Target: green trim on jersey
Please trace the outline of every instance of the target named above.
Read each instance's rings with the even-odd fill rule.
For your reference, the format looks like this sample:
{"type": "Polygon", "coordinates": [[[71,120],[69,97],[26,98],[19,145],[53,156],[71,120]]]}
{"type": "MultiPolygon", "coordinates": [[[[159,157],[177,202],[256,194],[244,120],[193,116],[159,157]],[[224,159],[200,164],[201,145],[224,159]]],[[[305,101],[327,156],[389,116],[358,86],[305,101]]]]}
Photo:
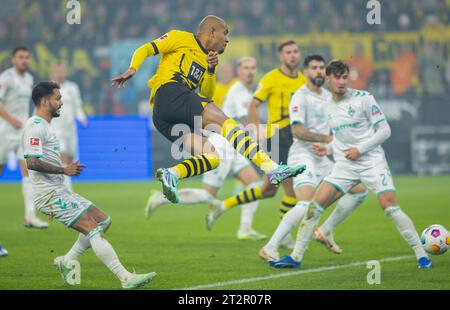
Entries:
{"type": "Polygon", "coordinates": [[[300,121],[297,120],[293,122],[292,123],[291,125],[293,126],[296,125],[300,125],[304,126],[304,123],[300,121]]]}
{"type": "Polygon", "coordinates": [[[384,118],[380,120],[379,120],[372,125],[373,127],[377,126],[380,122],[387,120],[384,118]]]}
{"type": "Polygon", "coordinates": [[[337,189],[340,193],[345,194],[345,192],[339,185],[335,184],[334,183],[327,180],[323,180],[322,182],[327,183],[331,185],[336,188],[336,191],[337,189]]]}
{"type": "Polygon", "coordinates": [[[28,158],[32,157],[36,158],[40,158],[44,155],[30,154],[26,154],[28,155],[24,155],[24,158],[28,158]]]}
{"type": "Polygon", "coordinates": [[[374,193],[378,196],[384,193],[389,192],[394,192],[395,194],[396,190],[394,189],[386,189],[388,190],[383,190],[376,193],[374,193]]]}
{"type": "Polygon", "coordinates": [[[93,204],[90,205],[79,214],[75,219],[70,222],[67,226],[69,228],[78,221],[79,218],[84,214],[91,208],[95,205],[93,204]]]}

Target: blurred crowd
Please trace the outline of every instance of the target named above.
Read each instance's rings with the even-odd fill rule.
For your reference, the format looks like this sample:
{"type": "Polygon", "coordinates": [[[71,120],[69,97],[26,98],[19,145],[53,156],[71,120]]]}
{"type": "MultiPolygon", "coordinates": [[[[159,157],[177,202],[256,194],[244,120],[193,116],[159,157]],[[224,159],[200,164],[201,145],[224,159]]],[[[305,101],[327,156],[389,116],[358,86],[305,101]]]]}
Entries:
{"type": "Polygon", "coordinates": [[[437,23],[448,24],[450,18],[449,11],[450,4],[448,0],[408,0],[382,1],[382,22],[380,27],[372,27],[364,21],[367,13],[366,0],[348,0],[344,1],[332,0],[284,0],[280,1],[264,0],[229,0],[225,1],[191,0],[171,0],[167,1],[149,0],[133,0],[129,1],[117,0],[98,1],[90,0],[81,1],[83,9],[83,21],[77,32],[65,22],[65,15],[60,13],[65,9],[66,1],[56,0],[19,0],[13,2],[18,4],[17,15],[4,16],[0,23],[0,41],[49,42],[66,38],[69,44],[91,44],[102,45],[119,38],[142,37],[154,38],[173,28],[194,30],[199,22],[199,17],[214,13],[224,18],[230,25],[234,36],[269,34],[303,33],[332,31],[349,32],[381,31],[398,30],[405,31],[419,29],[426,23],[437,23]]]}
{"type": "MultiPolygon", "coordinates": [[[[366,21],[367,10],[365,0],[282,0],[278,1],[266,0],[231,0],[223,1],[201,0],[170,0],[166,1],[154,0],[108,0],[102,1],[82,0],[82,24],[74,28],[65,21],[66,1],[56,0],[3,0],[0,24],[0,40],[2,47],[11,47],[21,43],[30,46],[41,43],[51,46],[55,44],[70,48],[79,46],[102,47],[117,39],[144,38],[153,39],[173,28],[194,31],[201,17],[211,13],[223,17],[230,25],[232,36],[275,35],[335,32],[412,31],[435,25],[448,25],[450,17],[450,0],[410,0],[380,1],[382,5],[381,17],[382,21],[378,27],[371,27],[366,21]]],[[[381,96],[404,96],[409,99],[417,94],[417,83],[421,84],[420,93],[439,98],[448,94],[450,82],[450,64],[448,55],[436,51],[436,46],[430,44],[421,51],[413,51],[405,45],[400,48],[400,53],[395,59],[391,70],[373,70],[370,60],[357,47],[350,61],[356,88],[366,88],[381,96]]],[[[84,74],[71,77],[79,83],[84,99],[92,105],[92,112],[100,114],[117,114],[131,112],[122,106],[120,96],[110,89],[108,63],[97,64],[102,73],[96,78],[84,74]]]]}

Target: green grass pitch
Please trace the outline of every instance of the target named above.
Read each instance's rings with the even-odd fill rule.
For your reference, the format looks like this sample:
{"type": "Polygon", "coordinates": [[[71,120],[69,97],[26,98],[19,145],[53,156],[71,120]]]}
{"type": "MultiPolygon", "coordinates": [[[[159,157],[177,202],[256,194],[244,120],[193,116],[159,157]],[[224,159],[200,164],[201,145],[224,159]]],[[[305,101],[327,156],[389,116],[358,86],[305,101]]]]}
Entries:
{"type": "MultiPolygon", "coordinates": [[[[95,203],[112,216],[113,224],[106,237],[116,250],[123,264],[129,269],[138,272],[156,271],[158,275],[146,289],[176,289],[244,279],[285,274],[287,276],[268,279],[254,279],[246,283],[236,283],[207,287],[211,289],[417,289],[450,289],[450,252],[440,256],[433,256],[434,268],[430,270],[418,270],[414,257],[395,260],[399,257],[413,254],[394,226],[380,209],[373,194],[345,221],[335,230],[335,238],[344,250],[343,255],[334,255],[316,242],[311,243],[303,261],[304,273],[294,274],[292,270],[276,270],[271,268],[258,257],[257,252],[264,242],[238,241],[235,236],[239,223],[240,209],[233,210],[219,219],[212,231],[206,231],[204,224],[207,205],[169,206],[160,208],[149,222],[144,217],[144,206],[150,188],[159,189],[157,182],[144,183],[103,183],[75,184],[75,190],[95,203]],[[381,284],[368,285],[366,278],[369,271],[364,261],[393,259],[381,262],[381,284]],[[362,262],[353,266],[346,266],[355,262],[362,262]]],[[[0,258],[0,289],[73,289],[65,286],[52,264],[54,257],[64,254],[77,238],[77,234],[56,222],[51,223],[49,229],[40,231],[27,229],[22,226],[23,209],[20,184],[8,185],[0,184],[0,243],[10,251],[9,257],[0,258]]],[[[395,179],[401,206],[413,220],[419,233],[428,225],[441,224],[450,228],[450,176],[444,177],[399,177],[395,179]]],[[[97,259],[91,249],[79,259],[81,263],[81,284],[74,289],[119,289],[120,283],[97,259]]],[[[254,228],[269,235],[274,231],[278,222],[278,208],[282,190],[276,198],[262,201],[255,217],[254,228]]],[[[220,195],[224,197],[233,193],[233,181],[229,180],[220,195]]],[[[199,179],[181,182],[181,187],[200,187],[199,179]]],[[[283,249],[281,255],[290,253],[283,249]]]]}

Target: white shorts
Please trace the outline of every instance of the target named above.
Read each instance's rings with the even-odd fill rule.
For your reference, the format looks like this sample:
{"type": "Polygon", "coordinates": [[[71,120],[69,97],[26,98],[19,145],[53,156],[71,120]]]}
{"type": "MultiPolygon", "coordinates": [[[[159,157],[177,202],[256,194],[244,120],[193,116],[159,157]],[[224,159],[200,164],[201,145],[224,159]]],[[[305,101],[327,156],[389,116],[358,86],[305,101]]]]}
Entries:
{"type": "Polygon", "coordinates": [[[60,153],[66,155],[67,155],[73,158],[76,158],[78,150],[78,142],[76,138],[77,137],[60,137],[58,139],[60,146],[60,153]]]}
{"type": "Polygon", "coordinates": [[[16,156],[17,160],[24,160],[23,154],[23,150],[21,141],[21,137],[9,138],[4,139],[5,136],[0,132],[0,145],[0,165],[2,165],[6,164],[8,159],[8,155],[10,152],[14,152],[16,156]]]}
{"type": "Polygon", "coordinates": [[[335,164],[330,175],[324,178],[324,182],[331,184],[338,190],[344,194],[348,192],[354,186],[361,182],[371,191],[378,195],[384,192],[393,191],[395,192],[394,182],[387,162],[385,161],[370,168],[356,168],[346,163],[340,162],[335,164]]]}
{"type": "Polygon", "coordinates": [[[67,227],[71,227],[81,216],[93,206],[93,203],[77,194],[66,190],[60,190],[53,192],[47,202],[41,206],[37,203],[36,204],[37,210],[44,214],[53,218],[57,220],[63,224],[67,227]]]}
{"type": "Polygon", "coordinates": [[[327,157],[318,157],[308,153],[304,152],[298,152],[291,147],[288,158],[288,166],[292,167],[303,164],[306,165],[306,170],[301,174],[293,178],[293,188],[296,189],[306,185],[317,187],[326,175],[327,176],[331,171],[334,163],[327,157]]]}
{"type": "Polygon", "coordinates": [[[220,188],[229,174],[236,175],[240,172],[239,171],[246,167],[250,165],[250,161],[246,158],[240,154],[236,152],[226,139],[221,136],[215,134],[210,136],[208,140],[213,144],[216,150],[219,154],[220,160],[219,166],[215,169],[204,174],[202,179],[203,183],[212,187],[220,188]]]}

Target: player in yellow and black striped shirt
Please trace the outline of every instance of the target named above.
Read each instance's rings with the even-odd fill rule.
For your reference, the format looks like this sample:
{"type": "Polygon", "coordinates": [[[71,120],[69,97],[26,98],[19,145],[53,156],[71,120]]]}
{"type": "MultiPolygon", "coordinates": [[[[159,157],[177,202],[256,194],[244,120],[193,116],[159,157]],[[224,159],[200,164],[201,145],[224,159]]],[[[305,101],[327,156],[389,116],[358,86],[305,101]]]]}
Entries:
{"type": "Polygon", "coordinates": [[[157,71],[148,84],[151,89],[150,102],[154,109],[153,120],[156,128],[167,138],[171,141],[180,144],[194,156],[170,168],[157,169],[157,178],[162,182],[163,192],[167,199],[175,203],[179,201],[177,186],[180,179],[200,174],[216,168],[219,163],[219,158],[213,147],[200,135],[201,129],[206,127],[220,133],[232,144],[235,149],[266,172],[272,184],[278,184],[283,180],[303,172],[303,167],[292,169],[284,165],[278,165],[260,148],[258,144],[252,141],[248,133],[244,132],[235,121],[227,117],[211,100],[214,93],[215,83],[215,74],[218,63],[218,54],[223,53],[228,43],[228,25],[220,18],[211,15],[204,18],[198,28],[197,34],[176,30],[170,31],[159,38],[138,48],[133,55],[129,69],[119,76],[112,80],[113,84],[122,87],[136,72],[147,57],[159,54],[163,55],[157,71]]]}

